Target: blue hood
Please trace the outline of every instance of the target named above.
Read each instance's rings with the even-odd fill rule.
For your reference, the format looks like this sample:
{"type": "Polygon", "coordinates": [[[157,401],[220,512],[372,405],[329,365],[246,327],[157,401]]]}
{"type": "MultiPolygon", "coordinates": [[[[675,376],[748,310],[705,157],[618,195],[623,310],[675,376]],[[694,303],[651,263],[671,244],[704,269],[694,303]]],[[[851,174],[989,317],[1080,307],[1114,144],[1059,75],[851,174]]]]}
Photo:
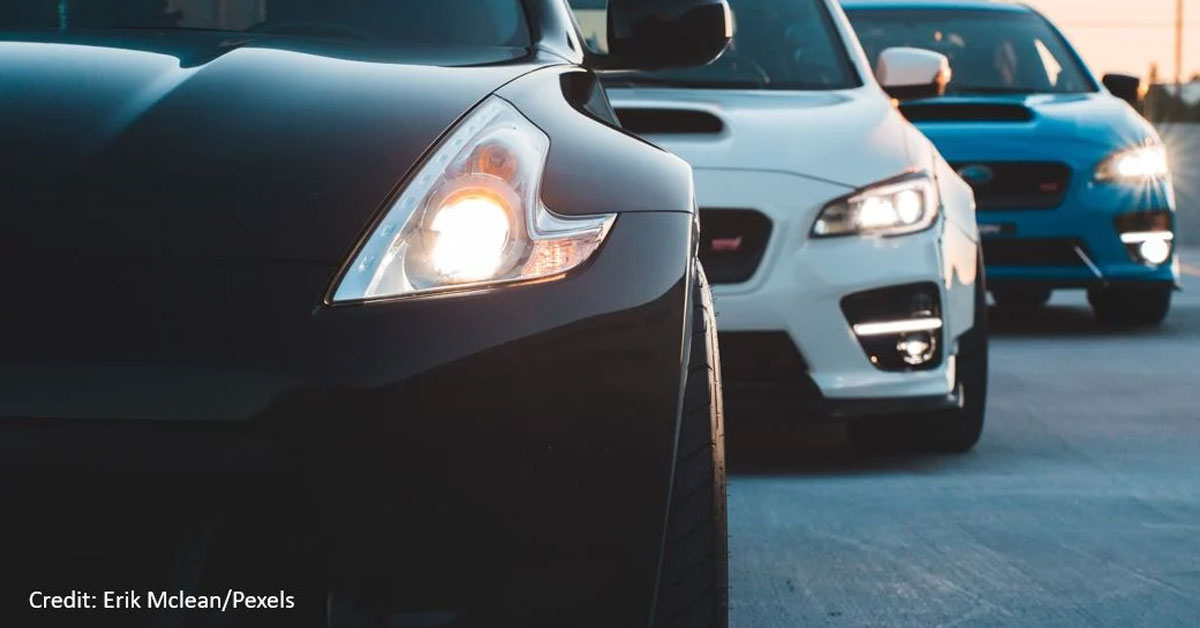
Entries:
{"type": "Polygon", "coordinates": [[[1106,93],[1052,95],[956,96],[905,104],[904,110],[923,132],[930,138],[949,162],[1034,160],[1043,161],[1066,161],[1079,168],[1092,166],[1116,150],[1158,139],[1155,130],[1128,104],[1106,93]]]}

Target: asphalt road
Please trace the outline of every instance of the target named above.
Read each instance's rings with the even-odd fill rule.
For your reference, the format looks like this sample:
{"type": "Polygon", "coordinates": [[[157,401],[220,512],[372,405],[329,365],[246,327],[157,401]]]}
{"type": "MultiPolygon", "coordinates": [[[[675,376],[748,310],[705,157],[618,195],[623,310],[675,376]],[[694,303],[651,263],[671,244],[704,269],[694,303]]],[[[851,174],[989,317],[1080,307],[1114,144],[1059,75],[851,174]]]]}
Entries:
{"type": "MultiPolygon", "coordinates": [[[[1161,330],[1118,333],[1096,328],[1082,293],[1060,293],[1048,309],[1036,315],[994,320],[991,391],[987,430],[975,453],[958,457],[907,456],[871,457],[850,450],[838,429],[754,424],[730,425],[731,622],[734,627],[863,626],[913,627],[960,626],[1200,626],[1200,269],[1190,267],[1172,314],[1161,330]]],[[[1184,255],[1200,268],[1200,250],[1184,255]]]]}

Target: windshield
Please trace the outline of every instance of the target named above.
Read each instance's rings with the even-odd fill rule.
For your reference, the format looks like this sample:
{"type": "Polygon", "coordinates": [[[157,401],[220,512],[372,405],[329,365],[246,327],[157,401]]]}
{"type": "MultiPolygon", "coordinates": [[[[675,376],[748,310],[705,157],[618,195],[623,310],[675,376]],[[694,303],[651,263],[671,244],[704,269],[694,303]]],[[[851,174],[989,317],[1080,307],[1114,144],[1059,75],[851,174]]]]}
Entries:
{"type": "Polygon", "coordinates": [[[849,12],[849,16],[870,59],[876,60],[882,51],[891,47],[915,47],[937,51],[949,57],[953,74],[948,93],[1070,93],[1095,91],[1096,87],[1066,43],[1044,18],[1031,13],[966,10],[860,10],[849,12]]]}
{"type": "MultiPolygon", "coordinates": [[[[838,33],[824,0],[730,0],[734,23],[734,37],[728,50],[714,63],[698,68],[614,75],[606,78],[608,84],[653,84],[694,87],[811,90],[845,89],[862,85],[838,33]]],[[[606,39],[603,2],[599,0],[571,0],[585,38],[594,50],[603,50],[606,39]]]]}
{"type": "Polygon", "coordinates": [[[226,0],[4,0],[0,5],[0,31],[112,29],[187,29],[282,34],[371,41],[523,47],[529,45],[530,35],[520,0],[240,0],[233,2],[226,0]]]}

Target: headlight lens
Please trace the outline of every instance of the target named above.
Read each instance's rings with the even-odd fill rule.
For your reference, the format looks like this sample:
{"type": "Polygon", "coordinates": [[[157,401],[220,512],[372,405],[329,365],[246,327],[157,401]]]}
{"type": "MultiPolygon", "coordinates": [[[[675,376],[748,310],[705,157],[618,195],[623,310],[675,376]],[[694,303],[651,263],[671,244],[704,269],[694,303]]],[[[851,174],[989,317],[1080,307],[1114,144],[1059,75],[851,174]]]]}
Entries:
{"type": "Polygon", "coordinates": [[[1132,182],[1141,182],[1168,177],[1169,167],[1165,146],[1154,144],[1126,149],[1109,156],[1098,166],[1095,177],[1097,181],[1132,182]]]}
{"type": "Polygon", "coordinates": [[[822,209],[812,230],[814,237],[828,237],[852,235],[877,235],[892,236],[918,232],[929,228],[937,218],[939,201],[935,184],[929,176],[924,174],[916,174],[875,185],[833,202],[822,209]]]}
{"type": "Polygon", "coordinates": [[[442,141],[360,247],[334,291],[333,302],[389,298],[559,277],[588,260],[603,242],[616,216],[610,214],[576,218],[558,216],[541,204],[540,187],[550,139],[506,101],[493,96],[475,109],[442,141]]]}

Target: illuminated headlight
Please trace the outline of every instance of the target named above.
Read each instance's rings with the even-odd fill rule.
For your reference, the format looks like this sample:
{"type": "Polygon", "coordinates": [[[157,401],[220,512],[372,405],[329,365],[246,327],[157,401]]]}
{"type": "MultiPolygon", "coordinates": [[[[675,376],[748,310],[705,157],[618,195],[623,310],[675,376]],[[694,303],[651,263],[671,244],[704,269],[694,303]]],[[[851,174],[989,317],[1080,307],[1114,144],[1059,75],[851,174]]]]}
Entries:
{"type": "Polygon", "coordinates": [[[1156,144],[1123,150],[1108,157],[1098,166],[1095,177],[1099,181],[1128,182],[1141,182],[1165,178],[1170,174],[1166,149],[1162,145],[1156,144]]]}
{"type": "Polygon", "coordinates": [[[890,236],[908,234],[928,229],[936,220],[939,200],[934,182],[927,175],[917,174],[875,185],[833,202],[822,209],[812,230],[814,237],[828,237],[854,235],[879,235],[890,236]]]}
{"type": "Polygon", "coordinates": [[[1152,265],[1160,265],[1170,260],[1173,252],[1173,233],[1168,231],[1156,231],[1154,232],[1130,232],[1121,234],[1121,241],[1143,261],[1152,265]]]}
{"type": "Polygon", "coordinates": [[[581,265],[598,250],[615,219],[615,215],[599,215],[575,218],[556,215],[540,203],[540,186],[550,139],[506,101],[493,96],[468,115],[442,142],[414,176],[358,250],[333,292],[333,302],[370,300],[558,278],[581,265]]]}

